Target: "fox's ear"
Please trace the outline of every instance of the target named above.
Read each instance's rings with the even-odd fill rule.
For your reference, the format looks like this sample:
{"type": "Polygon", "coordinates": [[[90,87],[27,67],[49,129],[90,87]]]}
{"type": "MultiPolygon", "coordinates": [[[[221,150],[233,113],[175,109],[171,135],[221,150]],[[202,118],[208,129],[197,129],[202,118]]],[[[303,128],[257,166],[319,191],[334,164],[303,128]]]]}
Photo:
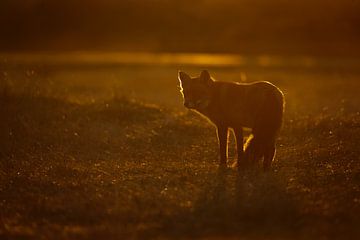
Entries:
{"type": "Polygon", "coordinates": [[[178,79],[179,79],[181,83],[186,82],[191,80],[190,76],[184,72],[180,71],[178,73],[178,79]]]}
{"type": "Polygon", "coordinates": [[[200,77],[201,81],[205,83],[209,83],[212,82],[211,76],[210,75],[208,71],[207,70],[203,70],[200,75],[200,77]]]}

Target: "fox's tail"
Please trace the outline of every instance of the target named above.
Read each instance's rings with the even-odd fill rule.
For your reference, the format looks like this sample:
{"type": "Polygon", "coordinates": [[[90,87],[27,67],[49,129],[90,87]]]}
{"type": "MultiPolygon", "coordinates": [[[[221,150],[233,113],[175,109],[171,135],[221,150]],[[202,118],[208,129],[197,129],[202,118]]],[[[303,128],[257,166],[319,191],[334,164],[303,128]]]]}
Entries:
{"type": "Polygon", "coordinates": [[[254,163],[260,161],[264,156],[264,166],[270,162],[271,163],[275,153],[275,143],[276,137],[282,126],[284,109],[285,105],[283,93],[280,90],[276,91],[272,91],[268,92],[263,105],[255,122],[252,133],[247,140],[244,147],[245,151],[244,154],[246,163],[254,163]],[[265,163],[265,159],[267,159],[266,164],[265,163]]]}
{"type": "Polygon", "coordinates": [[[266,141],[266,139],[275,139],[278,133],[281,128],[283,122],[284,102],[284,98],[282,92],[279,90],[275,92],[269,92],[259,113],[253,132],[256,138],[260,141],[266,141]]]}
{"type": "Polygon", "coordinates": [[[256,159],[260,156],[254,156],[268,151],[266,150],[274,146],[275,146],[275,140],[278,133],[281,128],[283,122],[284,102],[284,98],[282,93],[279,89],[279,91],[269,93],[260,112],[259,116],[257,120],[252,134],[247,141],[245,145],[245,154],[248,158],[252,158],[256,159]]]}

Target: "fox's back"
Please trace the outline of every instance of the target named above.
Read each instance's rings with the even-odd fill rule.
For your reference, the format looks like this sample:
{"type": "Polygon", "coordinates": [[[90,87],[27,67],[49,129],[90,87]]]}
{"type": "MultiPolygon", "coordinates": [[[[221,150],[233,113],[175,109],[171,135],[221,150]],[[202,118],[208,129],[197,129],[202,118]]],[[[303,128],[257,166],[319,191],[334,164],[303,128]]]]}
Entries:
{"type": "Polygon", "coordinates": [[[213,86],[214,92],[211,109],[209,112],[210,118],[214,118],[215,121],[222,121],[231,126],[238,125],[252,128],[256,125],[260,118],[264,118],[269,120],[272,120],[267,118],[282,118],[283,104],[283,93],[275,86],[268,82],[242,83],[236,83],[215,81],[213,86]]]}

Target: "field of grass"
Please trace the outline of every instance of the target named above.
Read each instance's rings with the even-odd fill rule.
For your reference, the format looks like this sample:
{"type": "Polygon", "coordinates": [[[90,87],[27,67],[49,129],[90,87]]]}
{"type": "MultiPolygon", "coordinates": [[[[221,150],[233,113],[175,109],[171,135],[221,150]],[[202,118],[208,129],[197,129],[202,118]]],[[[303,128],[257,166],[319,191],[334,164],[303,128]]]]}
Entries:
{"type": "MultiPolygon", "coordinates": [[[[360,80],[359,68],[328,66],[277,66],[209,67],[216,79],[230,81],[246,81],[269,80],[283,89],[287,101],[284,125],[279,137],[277,154],[272,171],[267,173],[257,170],[239,172],[234,168],[219,169],[216,135],[213,126],[200,116],[183,108],[181,97],[178,91],[177,72],[179,66],[167,65],[72,66],[18,65],[3,62],[1,66],[0,99],[0,239],[143,239],[153,238],[210,239],[359,239],[360,235],[360,80]]],[[[187,65],[183,70],[196,74],[203,68],[187,65]]],[[[235,160],[234,141],[231,137],[230,164],[235,160]]]]}

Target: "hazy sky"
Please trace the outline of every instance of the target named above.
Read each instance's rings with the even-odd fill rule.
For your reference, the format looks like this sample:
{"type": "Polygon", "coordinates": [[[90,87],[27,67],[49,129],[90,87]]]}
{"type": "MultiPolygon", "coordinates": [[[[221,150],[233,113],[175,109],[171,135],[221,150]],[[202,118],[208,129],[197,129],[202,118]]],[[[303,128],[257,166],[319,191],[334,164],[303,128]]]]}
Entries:
{"type": "Polygon", "coordinates": [[[0,27],[2,31],[0,41],[0,51],[45,50],[113,50],[130,51],[227,52],[253,52],[288,53],[347,54],[359,53],[360,31],[360,4],[358,0],[344,0],[340,1],[318,0],[289,1],[285,0],[185,0],[181,1],[161,0],[62,0],[1,0],[0,7],[0,27]]]}

